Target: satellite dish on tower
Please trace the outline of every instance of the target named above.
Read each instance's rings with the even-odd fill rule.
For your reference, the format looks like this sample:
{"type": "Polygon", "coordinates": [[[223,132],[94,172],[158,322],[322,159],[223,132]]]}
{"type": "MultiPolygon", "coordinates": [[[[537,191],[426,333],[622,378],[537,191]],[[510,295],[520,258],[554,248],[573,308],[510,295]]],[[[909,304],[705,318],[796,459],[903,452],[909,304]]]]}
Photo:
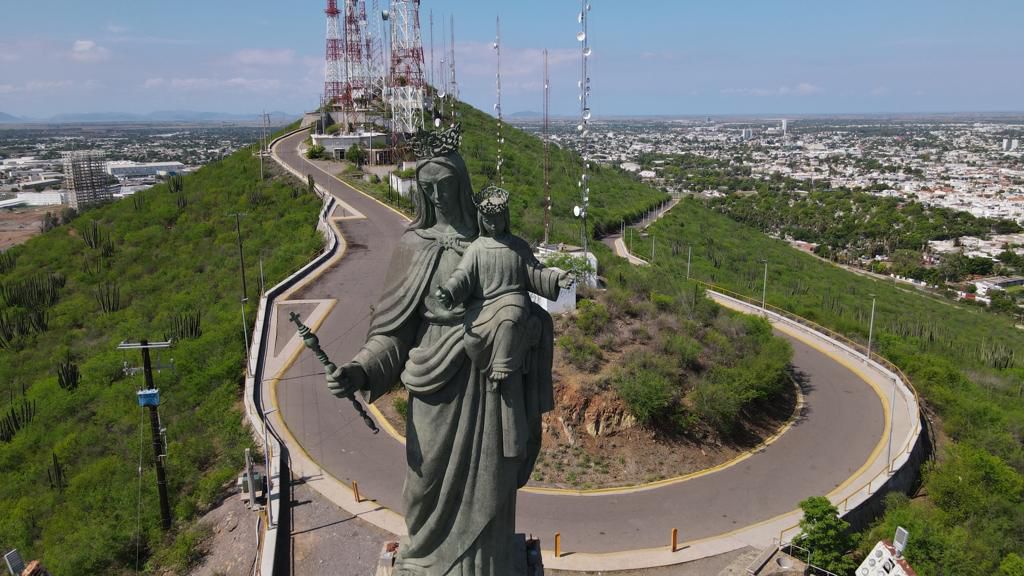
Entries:
{"type": "Polygon", "coordinates": [[[582,214],[582,210],[581,207],[577,205],[578,206],[574,206],[573,211],[574,216],[578,218],[579,216],[580,218],[582,214]]]}

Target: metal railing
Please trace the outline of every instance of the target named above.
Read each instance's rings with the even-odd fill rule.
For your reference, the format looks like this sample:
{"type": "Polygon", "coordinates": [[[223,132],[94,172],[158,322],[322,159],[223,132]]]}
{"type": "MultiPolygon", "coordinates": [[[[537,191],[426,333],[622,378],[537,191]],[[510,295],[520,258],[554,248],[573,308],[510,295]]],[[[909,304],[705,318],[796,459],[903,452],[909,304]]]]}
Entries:
{"type": "MultiPolygon", "coordinates": [[[[702,280],[690,278],[695,282],[708,290],[742,302],[754,308],[766,311],[826,336],[840,344],[866,362],[874,362],[892,373],[903,386],[912,393],[917,411],[907,440],[898,452],[888,458],[887,467],[875,475],[863,486],[840,501],[832,503],[837,507],[841,516],[851,510],[850,501],[863,495],[865,499],[870,496],[886,483],[895,472],[895,463],[905,456],[909,457],[921,432],[920,397],[912,382],[899,367],[876,352],[871,351],[869,356],[866,346],[822,325],[778,307],[766,303],[762,305],[761,301],[702,280]]],[[[798,524],[786,528],[780,531],[778,541],[783,544],[800,528],[798,524]]],[[[890,410],[894,410],[895,406],[890,406],[890,410]]]]}

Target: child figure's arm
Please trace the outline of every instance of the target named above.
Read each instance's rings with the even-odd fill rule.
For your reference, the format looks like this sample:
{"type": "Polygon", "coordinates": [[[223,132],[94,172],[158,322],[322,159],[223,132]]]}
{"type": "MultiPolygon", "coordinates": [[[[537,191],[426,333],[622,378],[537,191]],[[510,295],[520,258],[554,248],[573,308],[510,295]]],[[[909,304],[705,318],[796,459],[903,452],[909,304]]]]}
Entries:
{"type": "Polygon", "coordinates": [[[449,310],[466,300],[471,293],[477,277],[477,270],[474,245],[470,245],[464,254],[459,264],[448,279],[437,289],[436,298],[449,310]]]}
{"type": "Polygon", "coordinates": [[[574,280],[568,273],[557,269],[544,267],[530,252],[526,262],[528,286],[529,291],[550,300],[557,300],[562,289],[566,289],[572,286],[574,280]]]}

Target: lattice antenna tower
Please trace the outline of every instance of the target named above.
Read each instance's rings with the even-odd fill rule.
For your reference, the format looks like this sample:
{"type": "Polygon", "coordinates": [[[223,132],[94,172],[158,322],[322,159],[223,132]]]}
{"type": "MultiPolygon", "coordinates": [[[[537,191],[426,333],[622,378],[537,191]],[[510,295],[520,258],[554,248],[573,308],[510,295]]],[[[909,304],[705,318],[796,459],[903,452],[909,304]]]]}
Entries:
{"type": "Polygon", "coordinates": [[[435,70],[434,47],[434,22],[433,13],[432,9],[429,13],[430,43],[430,51],[429,84],[436,89],[435,70]]]}
{"type": "Polygon", "coordinates": [[[343,94],[343,104],[347,110],[354,110],[356,100],[365,100],[366,84],[364,74],[365,70],[364,57],[364,41],[362,31],[362,23],[365,19],[365,11],[361,0],[345,0],[345,18],[344,59],[346,79],[343,94]]]}
{"type": "Polygon", "coordinates": [[[396,132],[411,134],[424,127],[424,53],[421,39],[419,13],[420,0],[392,0],[392,7],[389,17],[391,24],[391,64],[389,90],[396,132]]]}
{"type": "Polygon", "coordinates": [[[581,192],[581,205],[576,207],[574,211],[581,220],[581,227],[582,245],[585,258],[588,252],[589,244],[587,221],[589,203],[589,196],[590,164],[587,155],[586,139],[589,134],[589,122],[591,118],[591,111],[589,101],[591,91],[588,64],[592,51],[589,45],[588,28],[588,17],[591,7],[588,0],[581,0],[581,7],[578,16],[578,21],[581,27],[576,37],[580,45],[580,79],[578,83],[579,90],[580,118],[577,128],[582,166],[581,176],[578,184],[581,192]]]}
{"type": "Polygon", "coordinates": [[[372,0],[371,7],[372,23],[368,27],[371,39],[370,43],[371,65],[370,71],[372,84],[374,88],[374,96],[383,99],[386,89],[388,70],[388,53],[385,47],[390,45],[386,41],[388,28],[387,24],[390,17],[390,12],[381,10],[379,0],[372,0]]]}
{"type": "Polygon", "coordinates": [[[327,18],[325,82],[324,95],[325,106],[332,107],[340,103],[344,92],[343,45],[341,34],[340,11],[337,5],[337,0],[327,0],[327,7],[325,11],[327,18]]]}
{"type": "Polygon", "coordinates": [[[494,107],[496,112],[497,123],[496,138],[497,144],[496,167],[496,176],[499,185],[503,185],[502,165],[503,161],[502,150],[504,142],[503,133],[503,127],[501,79],[501,47],[500,24],[500,15],[496,19],[496,36],[493,46],[496,53],[496,103],[494,107]]]}
{"type": "Polygon", "coordinates": [[[549,176],[550,169],[549,110],[550,94],[549,83],[548,51],[546,48],[543,53],[544,57],[543,102],[543,132],[544,154],[544,189],[545,197],[544,220],[544,232],[543,245],[548,245],[550,240],[551,214],[551,200],[549,176]]]}

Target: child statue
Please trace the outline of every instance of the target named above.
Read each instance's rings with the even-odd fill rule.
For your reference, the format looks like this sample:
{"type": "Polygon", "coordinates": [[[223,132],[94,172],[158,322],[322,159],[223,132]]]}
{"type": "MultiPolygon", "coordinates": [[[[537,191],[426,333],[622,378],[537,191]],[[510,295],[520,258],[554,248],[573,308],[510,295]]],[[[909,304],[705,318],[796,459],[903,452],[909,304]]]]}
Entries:
{"type": "MultiPolygon", "coordinates": [[[[527,242],[509,232],[508,191],[490,186],[474,199],[477,206],[480,236],[469,245],[453,273],[436,291],[436,298],[447,308],[466,302],[464,345],[467,353],[487,374],[488,391],[495,392],[501,389],[504,404],[503,419],[512,412],[522,395],[520,376],[530,343],[536,341],[539,326],[532,326],[529,291],[551,300],[556,299],[561,289],[570,288],[575,281],[568,272],[546,268],[535,258],[527,242]]],[[[506,451],[519,452],[510,446],[511,438],[506,438],[506,451]]]]}

